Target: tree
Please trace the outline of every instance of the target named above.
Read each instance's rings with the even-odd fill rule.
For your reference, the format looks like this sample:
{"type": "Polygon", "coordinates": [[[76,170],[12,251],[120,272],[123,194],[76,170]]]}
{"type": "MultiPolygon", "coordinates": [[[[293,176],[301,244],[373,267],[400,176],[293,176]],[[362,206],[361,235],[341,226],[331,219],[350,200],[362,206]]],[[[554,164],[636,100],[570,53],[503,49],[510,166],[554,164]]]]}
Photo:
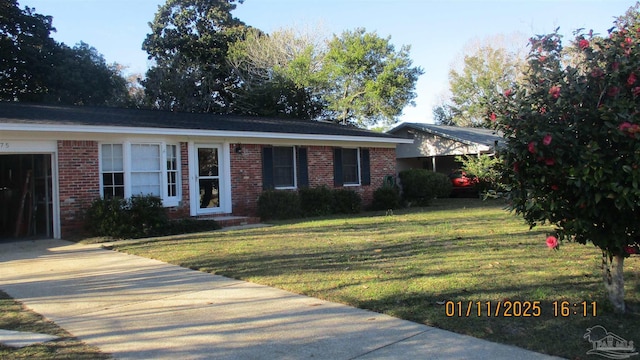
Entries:
{"type": "Polygon", "coordinates": [[[583,244],[590,242],[603,251],[603,276],[609,299],[617,312],[625,312],[623,266],[625,258],[639,250],[640,228],[640,119],[638,115],[640,108],[640,46],[640,13],[637,5],[616,21],[607,37],[579,33],[571,45],[580,54],[565,66],[560,35],[556,33],[532,37],[526,76],[518,84],[502,93],[485,116],[505,135],[506,146],[501,154],[507,168],[505,175],[509,185],[511,208],[533,226],[546,223],[553,224],[556,232],[549,237],[549,247],[555,247],[558,240],[573,240],[583,244]]]}
{"type": "Polygon", "coordinates": [[[481,127],[486,126],[484,119],[487,112],[487,106],[493,101],[493,97],[507,89],[516,80],[525,59],[518,46],[509,43],[520,43],[520,36],[513,36],[513,40],[506,39],[502,36],[495,36],[481,41],[476,41],[467,45],[462,63],[451,68],[449,72],[449,99],[443,101],[433,109],[435,121],[442,124],[470,127],[481,127]]]}
{"type": "Polygon", "coordinates": [[[518,63],[515,57],[502,48],[493,48],[489,46],[483,46],[475,54],[464,57],[464,66],[461,72],[452,69],[449,73],[449,82],[452,95],[450,109],[452,115],[452,122],[459,126],[482,126],[487,112],[487,105],[492,101],[492,97],[508,88],[515,80],[518,69],[518,63]]]}
{"type": "Polygon", "coordinates": [[[35,13],[35,9],[26,7],[21,11],[16,0],[5,0],[0,3],[0,54],[0,99],[14,101],[35,101],[47,90],[46,77],[50,68],[51,57],[56,45],[55,41],[50,37],[50,33],[55,30],[52,25],[52,17],[35,13]]]}
{"type": "Polygon", "coordinates": [[[412,67],[412,62],[409,56],[410,46],[402,46],[400,50],[396,51],[389,38],[381,38],[375,33],[368,33],[363,27],[352,31],[345,31],[339,37],[334,35],[328,46],[328,51],[324,59],[323,70],[326,74],[329,86],[323,94],[323,98],[327,103],[328,118],[344,124],[350,123],[362,126],[373,125],[379,123],[392,124],[396,122],[404,107],[413,103],[415,84],[418,78],[424,72],[418,67],[412,67]]]}
{"type": "Polygon", "coordinates": [[[433,116],[435,124],[440,125],[455,126],[456,124],[454,121],[454,117],[450,104],[443,103],[433,108],[433,116]]]}
{"type": "Polygon", "coordinates": [[[84,42],[80,43],[72,48],[62,44],[58,44],[52,54],[51,69],[46,75],[46,91],[43,95],[42,102],[76,105],[92,105],[125,106],[129,104],[129,96],[125,79],[121,72],[123,67],[117,64],[108,65],[102,55],[94,48],[84,42]]]}
{"type": "Polygon", "coordinates": [[[317,29],[304,32],[291,28],[277,30],[270,34],[266,34],[256,29],[249,30],[244,39],[231,45],[229,50],[228,61],[241,80],[237,95],[236,106],[240,112],[259,115],[292,117],[300,119],[316,119],[325,107],[319,94],[326,82],[322,77],[320,71],[325,51],[324,41],[317,29]]]}
{"type": "Polygon", "coordinates": [[[159,8],[153,22],[149,24],[152,32],[147,35],[142,47],[156,64],[147,71],[143,84],[147,101],[153,107],[168,110],[226,113],[232,111],[233,91],[238,85],[238,79],[231,71],[226,60],[229,45],[242,36],[246,28],[242,22],[231,15],[231,11],[236,8],[235,0],[169,0],[159,8]]]}
{"type": "Polygon", "coordinates": [[[476,177],[478,181],[477,188],[482,195],[489,196],[491,192],[495,195],[495,192],[504,190],[501,183],[502,173],[501,164],[502,166],[502,160],[497,156],[486,154],[479,154],[477,155],[470,155],[456,156],[455,160],[463,165],[460,167],[470,176],[476,177]]]}

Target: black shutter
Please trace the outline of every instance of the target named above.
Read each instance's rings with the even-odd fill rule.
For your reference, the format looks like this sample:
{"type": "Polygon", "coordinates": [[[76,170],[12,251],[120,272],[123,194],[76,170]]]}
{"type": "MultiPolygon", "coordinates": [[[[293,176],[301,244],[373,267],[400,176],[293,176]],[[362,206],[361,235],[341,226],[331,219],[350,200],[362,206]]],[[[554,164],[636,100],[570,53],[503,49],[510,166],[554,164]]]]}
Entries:
{"type": "Polygon", "coordinates": [[[362,185],[371,185],[370,162],[370,153],[369,149],[360,149],[360,153],[361,181],[362,185]]]}
{"type": "Polygon", "coordinates": [[[269,147],[264,147],[262,155],[262,173],[263,177],[262,181],[264,190],[272,189],[274,188],[273,167],[273,148],[269,147]]]}
{"type": "Polygon", "coordinates": [[[308,187],[309,185],[308,173],[307,150],[306,148],[297,148],[297,184],[299,188],[304,187],[308,187]]]}
{"type": "Polygon", "coordinates": [[[334,148],[334,186],[338,187],[343,185],[344,181],[343,179],[342,156],[342,149],[340,148],[334,148]]]}

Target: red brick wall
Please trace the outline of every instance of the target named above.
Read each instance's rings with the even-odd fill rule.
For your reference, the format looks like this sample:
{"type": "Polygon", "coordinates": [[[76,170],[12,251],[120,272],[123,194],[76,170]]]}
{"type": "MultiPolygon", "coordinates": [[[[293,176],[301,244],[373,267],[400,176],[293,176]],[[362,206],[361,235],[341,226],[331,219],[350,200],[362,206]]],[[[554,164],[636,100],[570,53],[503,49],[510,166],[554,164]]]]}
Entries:
{"type": "MultiPolygon", "coordinates": [[[[242,145],[242,153],[237,153],[232,143],[231,148],[231,178],[233,215],[253,216],[257,215],[257,200],[263,190],[262,185],[262,145],[242,145]]],[[[370,159],[371,185],[363,186],[348,186],[344,188],[356,191],[362,196],[365,207],[371,204],[373,197],[373,192],[382,185],[385,175],[396,175],[396,161],[394,148],[370,148],[370,159]]],[[[314,187],[325,185],[334,188],[333,165],[333,147],[325,146],[307,146],[307,153],[309,186],[314,187]]]]}
{"type": "Polygon", "coordinates": [[[370,161],[371,181],[371,185],[364,188],[362,195],[364,204],[370,205],[373,200],[373,192],[378,188],[382,186],[384,181],[384,177],[388,175],[396,176],[396,155],[395,148],[370,148],[370,161]]]}
{"type": "MultiPolygon", "coordinates": [[[[386,175],[396,175],[396,163],[395,148],[369,148],[370,156],[371,185],[361,186],[345,186],[344,188],[358,192],[362,196],[364,208],[370,205],[373,199],[373,192],[382,185],[386,175]]],[[[314,187],[325,185],[334,188],[333,165],[333,147],[309,147],[308,151],[309,179],[310,187],[314,187]]]]}
{"type": "Polygon", "coordinates": [[[232,208],[234,215],[251,216],[256,216],[257,212],[257,200],[262,191],[262,145],[243,145],[230,144],[230,168],[231,174],[232,208]],[[236,153],[236,147],[242,150],[236,153]]]}
{"type": "Polygon", "coordinates": [[[58,141],[58,160],[59,182],[60,210],[61,233],[63,237],[83,232],[84,213],[94,199],[100,197],[99,178],[99,155],[97,141],[68,141],[58,141]]]}
{"type": "Polygon", "coordinates": [[[333,147],[323,146],[312,146],[307,148],[308,173],[309,183],[309,187],[313,188],[319,186],[326,185],[332,188],[334,187],[333,162],[333,147]]]}
{"type": "MultiPolygon", "coordinates": [[[[99,161],[98,143],[94,141],[58,141],[58,158],[61,228],[63,238],[82,231],[84,213],[92,201],[100,196],[99,161]]],[[[236,144],[230,144],[230,162],[233,215],[246,216],[255,216],[257,212],[257,200],[263,190],[262,183],[262,151],[263,145],[243,144],[240,152],[236,152],[236,144]]],[[[371,186],[349,186],[344,188],[356,191],[361,194],[365,207],[371,203],[374,190],[381,186],[385,175],[395,175],[396,170],[395,149],[381,148],[370,148],[371,186]]],[[[307,152],[309,183],[311,187],[326,185],[333,188],[333,147],[323,146],[307,146],[307,152]]],[[[178,207],[167,208],[171,218],[189,217],[190,201],[188,151],[187,142],[180,143],[182,200],[178,207]]]]}

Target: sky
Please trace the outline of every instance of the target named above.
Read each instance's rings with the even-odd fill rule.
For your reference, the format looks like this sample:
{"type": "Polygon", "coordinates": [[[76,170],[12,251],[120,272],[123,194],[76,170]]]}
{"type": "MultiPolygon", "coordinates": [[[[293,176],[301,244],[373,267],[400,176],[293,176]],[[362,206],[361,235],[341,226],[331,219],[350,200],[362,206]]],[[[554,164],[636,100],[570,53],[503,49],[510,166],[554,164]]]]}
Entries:
{"type": "MultiPolygon", "coordinates": [[[[320,28],[329,36],[362,27],[383,37],[390,37],[397,50],[403,45],[411,45],[410,55],[414,65],[425,70],[416,85],[416,107],[407,106],[399,121],[433,123],[432,108],[440,104],[448,89],[448,74],[452,66],[459,66],[469,44],[503,35],[509,38],[513,44],[525,46],[528,38],[534,35],[552,33],[557,27],[568,43],[574,30],[581,28],[603,34],[612,26],[616,17],[624,14],[636,2],[627,0],[497,0],[490,1],[470,0],[245,0],[243,4],[239,4],[233,15],[245,23],[268,33],[281,28],[320,28]]],[[[128,67],[127,72],[144,74],[150,63],[141,46],[150,29],[148,23],[152,21],[157,10],[164,0],[18,0],[21,8],[28,6],[36,9],[37,13],[53,16],[53,25],[57,31],[51,35],[57,41],[72,46],[82,41],[94,47],[110,63],[116,62],[128,67]]]]}

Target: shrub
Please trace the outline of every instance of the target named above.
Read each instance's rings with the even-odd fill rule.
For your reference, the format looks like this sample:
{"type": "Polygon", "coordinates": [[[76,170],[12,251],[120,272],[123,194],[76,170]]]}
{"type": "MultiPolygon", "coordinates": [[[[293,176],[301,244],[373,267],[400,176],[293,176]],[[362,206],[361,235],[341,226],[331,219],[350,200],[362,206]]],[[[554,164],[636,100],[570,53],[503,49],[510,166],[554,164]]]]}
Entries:
{"type": "Polygon", "coordinates": [[[173,235],[189,233],[211,231],[216,230],[222,228],[215,220],[209,219],[204,220],[204,219],[199,220],[190,218],[174,220],[169,221],[166,227],[166,231],[164,231],[163,235],[173,235]]]}
{"type": "Polygon", "coordinates": [[[125,215],[126,201],[120,198],[104,199],[99,198],[93,201],[86,213],[86,217],[85,226],[90,233],[96,236],[105,236],[120,237],[121,233],[127,233],[129,225],[125,215]]]}
{"type": "Polygon", "coordinates": [[[129,225],[129,233],[127,237],[134,238],[162,235],[166,229],[168,222],[168,218],[161,199],[155,196],[134,196],[127,200],[126,215],[129,225]]]}
{"type": "Polygon", "coordinates": [[[98,199],[94,200],[86,213],[86,226],[91,234],[95,236],[106,236],[116,238],[139,238],[153,236],[171,235],[194,232],[215,230],[220,228],[219,224],[213,220],[205,220],[185,219],[170,221],[163,206],[160,198],[150,195],[145,196],[136,196],[129,199],[114,198],[110,199],[98,199]]]}
{"type": "Polygon", "coordinates": [[[329,187],[324,186],[313,188],[301,188],[298,193],[300,200],[300,204],[303,216],[321,216],[328,215],[334,212],[334,195],[329,187]]]}
{"type": "Polygon", "coordinates": [[[372,210],[381,210],[396,209],[401,207],[401,201],[400,192],[397,186],[392,186],[386,185],[379,188],[374,191],[373,195],[372,210]]]}
{"type": "Polygon", "coordinates": [[[162,234],[165,230],[168,220],[160,198],[153,196],[137,196],[129,199],[114,198],[110,199],[97,199],[93,201],[86,214],[86,225],[91,234],[97,236],[108,236],[118,238],[137,238],[162,234]]]}
{"type": "Polygon", "coordinates": [[[424,169],[411,169],[400,172],[399,175],[401,181],[403,197],[407,201],[415,205],[424,206],[428,205],[435,197],[446,197],[450,195],[452,187],[451,183],[446,175],[434,172],[424,169]]]}
{"type": "Polygon", "coordinates": [[[345,189],[335,189],[333,192],[334,201],[335,201],[334,213],[339,214],[353,214],[361,212],[362,203],[362,199],[360,195],[356,192],[351,190],[345,189]]]}
{"type": "Polygon", "coordinates": [[[258,211],[259,215],[263,220],[276,219],[289,219],[299,217],[301,216],[301,212],[299,196],[296,192],[280,190],[267,190],[262,193],[258,199],[258,211]]]}

